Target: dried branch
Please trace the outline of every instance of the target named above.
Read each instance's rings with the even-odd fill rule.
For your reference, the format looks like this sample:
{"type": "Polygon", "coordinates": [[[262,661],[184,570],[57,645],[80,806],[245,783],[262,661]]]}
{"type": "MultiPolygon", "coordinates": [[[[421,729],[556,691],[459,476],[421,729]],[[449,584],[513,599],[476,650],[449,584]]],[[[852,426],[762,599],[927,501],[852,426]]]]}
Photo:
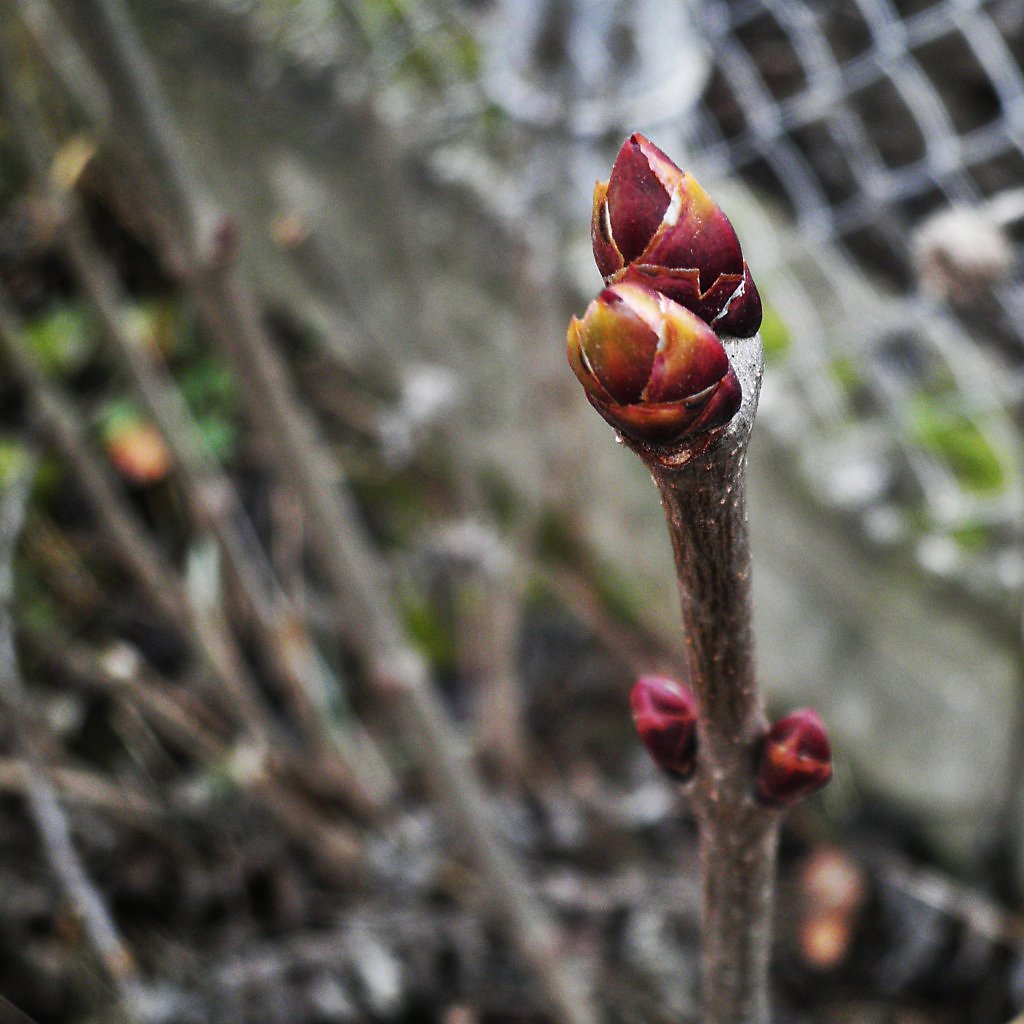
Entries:
{"type": "MultiPolygon", "coordinates": [[[[63,802],[80,803],[112,812],[130,820],[143,816],[151,817],[161,814],[160,809],[140,793],[125,789],[121,784],[113,784],[100,776],[86,770],[57,767],[38,767],[63,802]]],[[[0,791],[27,795],[31,790],[30,776],[35,769],[20,759],[0,758],[0,791]]]]}
{"type": "Polygon", "coordinates": [[[351,826],[327,820],[323,812],[291,785],[277,777],[278,758],[272,748],[261,747],[247,741],[235,742],[207,721],[210,717],[205,708],[196,708],[189,697],[142,663],[126,648],[104,657],[52,625],[44,631],[22,624],[21,635],[34,654],[67,678],[131,704],[164,736],[206,768],[227,769],[234,782],[273,817],[296,843],[305,848],[332,877],[350,880],[361,864],[362,838],[351,826]]]}
{"type": "Polygon", "coordinates": [[[65,458],[90,501],[109,540],[112,553],[129,568],[155,609],[186,635],[195,637],[200,654],[212,667],[225,690],[225,707],[232,715],[241,715],[248,728],[260,732],[265,727],[266,713],[259,704],[244,664],[217,615],[198,614],[192,607],[181,578],[140,526],[106,465],[91,449],[84,429],[74,415],[72,402],[40,370],[29,352],[19,320],[5,296],[0,291],[0,353],[26,389],[29,400],[54,443],[65,458]]]}

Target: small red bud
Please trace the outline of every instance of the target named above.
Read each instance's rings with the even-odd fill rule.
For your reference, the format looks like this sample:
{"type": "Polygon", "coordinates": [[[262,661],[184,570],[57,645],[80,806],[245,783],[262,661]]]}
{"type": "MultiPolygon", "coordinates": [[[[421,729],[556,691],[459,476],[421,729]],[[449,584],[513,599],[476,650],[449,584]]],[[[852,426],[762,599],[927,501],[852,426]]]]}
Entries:
{"type": "Polygon", "coordinates": [[[631,706],[635,727],[649,754],[658,767],[678,780],[686,780],[692,775],[696,765],[697,737],[697,702],[689,688],[669,678],[656,676],[643,676],[636,682],[631,692],[631,706]]]}
{"type": "Polygon", "coordinates": [[[758,768],[757,783],[758,795],[765,803],[779,807],[792,805],[825,785],[832,776],[832,766],[830,744],[824,724],[816,711],[810,708],[797,711],[777,721],[769,730],[764,740],[758,768]]]}

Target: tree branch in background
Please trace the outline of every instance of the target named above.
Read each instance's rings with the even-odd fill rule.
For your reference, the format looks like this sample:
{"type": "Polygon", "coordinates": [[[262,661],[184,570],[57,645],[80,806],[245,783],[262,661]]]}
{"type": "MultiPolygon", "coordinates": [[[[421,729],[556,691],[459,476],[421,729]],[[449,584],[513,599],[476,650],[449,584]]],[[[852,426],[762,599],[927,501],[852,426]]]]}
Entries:
{"type": "Polygon", "coordinates": [[[594,1019],[589,1003],[558,950],[554,927],[532,895],[519,867],[495,837],[482,788],[465,759],[458,736],[431,687],[426,665],[407,641],[390,602],[385,565],[369,546],[350,496],[339,484],[339,469],[325,454],[309,419],[293,393],[288,371],[263,325],[256,303],[232,266],[219,263],[205,231],[198,190],[186,164],[186,152],[141,45],[121,3],[86,0],[82,30],[100,61],[122,140],[130,139],[157,181],[165,214],[175,227],[189,262],[189,278],[204,322],[243,385],[251,416],[277,454],[277,464],[300,498],[315,552],[339,603],[339,627],[365,661],[375,694],[395,709],[427,781],[443,801],[460,840],[482,878],[490,903],[510,942],[536,978],[554,1015],[567,1024],[584,1024],[594,1019]]]}
{"type": "Polygon", "coordinates": [[[7,299],[0,292],[0,353],[21,383],[41,423],[68,464],[96,512],[113,552],[130,570],[156,611],[168,618],[185,636],[193,639],[201,656],[212,666],[229,699],[224,708],[257,736],[266,729],[267,719],[243,661],[219,617],[195,613],[181,579],[140,526],[106,465],[91,449],[84,429],[74,416],[72,402],[41,372],[29,352],[20,324],[7,299]]]}

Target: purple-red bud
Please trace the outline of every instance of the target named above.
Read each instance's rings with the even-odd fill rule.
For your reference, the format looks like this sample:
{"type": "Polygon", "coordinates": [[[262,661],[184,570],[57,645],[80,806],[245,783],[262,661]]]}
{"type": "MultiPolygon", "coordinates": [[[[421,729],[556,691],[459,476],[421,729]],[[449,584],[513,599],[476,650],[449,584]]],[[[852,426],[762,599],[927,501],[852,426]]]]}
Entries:
{"type": "Polygon", "coordinates": [[[608,288],[591,302],[582,320],[574,317],[570,324],[567,339],[569,362],[594,406],[611,424],[635,440],[664,444],[703,433],[727,423],[739,409],[742,399],[741,387],[719,338],[698,316],[659,293],[637,284],[621,283],[608,288]]]}
{"type": "Polygon", "coordinates": [[[689,688],[669,678],[656,676],[643,676],[634,684],[630,699],[634,723],[637,731],[652,759],[658,767],[678,780],[686,780],[692,775],[696,765],[697,739],[697,706],[695,698],[689,688]]]}
{"type": "Polygon", "coordinates": [[[622,145],[608,181],[595,186],[592,226],[594,257],[607,285],[627,280],[647,285],[691,310],[720,333],[741,337],[753,335],[761,323],[761,302],[730,221],[689,172],[684,172],[643,135],[635,133],[622,145]]]}
{"type": "Polygon", "coordinates": [[[824,724],[816,711],[809,708],[797,711],[779,720],[769,729],[761,748],[757,779],[758,795],[764,803],[780,807],[793,804],[824,786],[832,777],[832,765],[830,744],[824,724]]]}

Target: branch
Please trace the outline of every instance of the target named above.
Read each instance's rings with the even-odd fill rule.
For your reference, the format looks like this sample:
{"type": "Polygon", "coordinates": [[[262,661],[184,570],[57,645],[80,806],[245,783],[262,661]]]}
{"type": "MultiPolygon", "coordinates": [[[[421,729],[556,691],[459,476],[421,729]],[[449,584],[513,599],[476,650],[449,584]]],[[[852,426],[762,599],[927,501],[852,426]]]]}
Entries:
{"type": "Polygon", "coordinates": [[[699,824],[702,876],[704,1024],[762,1024],[768,1020],[767,985],[778,814],[757,803],[755,778],[757,750],[767,724],[755,674],[750,593],[750,563],[744,474],[748,442],[759,394],[763,365],[760,337],[725,342],[743,391],[743,403],[738,413],[704,451],[664,453],[638,445],[634,448],[646,464],[660,493],[674,552],[685,637],[685,679],[697,695],[700,708],[698,769],[692,801],[699,824]]]}
{"type": "Polygon", "coordinates": [[[233,781],[282,826],[286,834],[305,849],[333,878],[350,879],[361,863],[362,843],[360,835],[350,826],[328,821],[320,810],[302,794],[276,776],[274,751],[245,742],[234,742],[205,723],[204,709],[192,707],[186,696],[152,670],[135,663],[127,668],[115,667],[110,658],[102,656],[52,625],[44,632],[22,624],[21,637],[48,666],[90,688],[130,703],[165,736],[207,769],[229,769],[233,781]]]}
{"type": "MultiPolygon", "coordinates": [[[[113,268],[92,242],[81,203],[73,190],[51,198],[64,211],[56,238],[106,339],[173,453],[184,496],[197,530],[211,530],[260,627],[258,635],[285,684],[285,696],[312,743],[328,755],[340,783],[338,797],[366,814],[379,813],[396,786],[379,754],[361,729],[354,737],[336,726],[328,698],[331,686],[302,618],[275,578],[274,570],[258,544],[235,487],[213,457],[165,365],[160,364],[158,355],[132,338],[122,315],[126,300],[113,268]]],[[[22,104],[12,77],[10,49],[0,47],[0,92],[15,128],[15,136],[40,188],[47,191],[53,155],[31,112],[22,104]]]]}
{"type": "MultiPolygon", "coordinates": [[[[130,820],[143,816],[152,817],[160,815],[161,810],[140,793],[125,789],[121,783],[114,784],[95,774],[84,770],[48,766],[39,770],[54,789],[65,802],[80,803],[110,811],[130,820]]],[[[21,759],[0,758],[0,791],[26,795],[31,792],[31,776],[36,769],[21,759]]]]}
{"type": "Polygon", "coordinates": [[[74,405],[40,370],[30,353],[19,321],[5,295],[0,290],[0,353],[23,385],[36,414],[69,466],[93,507],[110,543],[111,551],[129,568],[155,609],[188,637],[195,637],[199,653],[212,666],[225,691],[225,707],[234,718],[240,715],[252,730],[261,730],[267,716],[258,703],[244,662],[215,616],[195,613],[181,579],[149,537],[141,529],[110,470],[92,450],[82,426],[72,411],[74,405]]]}

